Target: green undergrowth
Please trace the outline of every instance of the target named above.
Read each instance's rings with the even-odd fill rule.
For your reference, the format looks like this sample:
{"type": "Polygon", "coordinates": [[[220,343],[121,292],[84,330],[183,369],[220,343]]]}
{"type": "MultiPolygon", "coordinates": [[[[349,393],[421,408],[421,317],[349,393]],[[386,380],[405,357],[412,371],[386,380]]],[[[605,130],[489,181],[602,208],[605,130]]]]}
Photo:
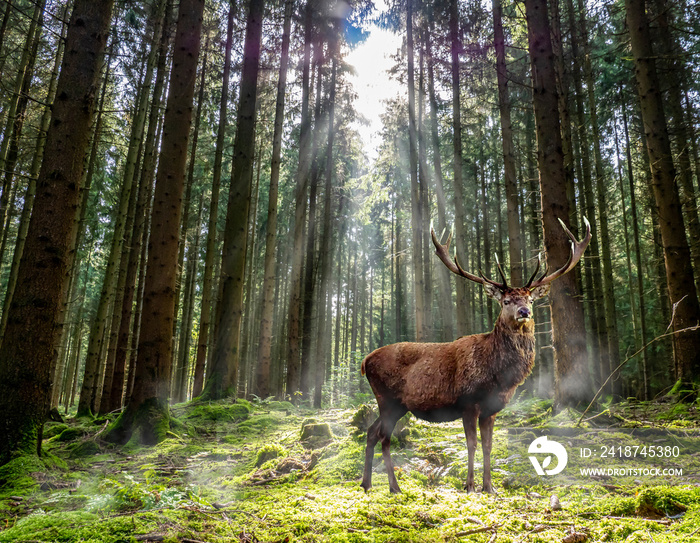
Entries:
{"type": "MultiPolygon", "coordinates": [[[[604,405],[586,414],[581,429],[574,428],[582,412],[566,409],[554,415],[550,401],[521,396],[497,418],[492,455],[493,476],[498,496],[463,492],[467,471],[467,455],[461,423],[428,424],[410,415],[401,420],[392,439],[392,453],[402,494],[391,495],[379,446],[374,453],[373,489],[367,494],[359,486],[363,468],[366,428],[373,420],[373,402],[359,408],[313,411],[276,401],[196,401],[171,407],[171,432],[158,446],[114,446],[101,439],[107,420],[82,419],[46,424],[42,457],[22,456],[0,468],[0,542],[70,542],[203,541],[214,543],[234,541],[405,542],[457,541],[538,543],[572,541],[676,542],[700,540],[700,451],[678,437],[684,451],[664,464],[684,468],[683,476],[672,478],[592,478],[584,481],[537,477],[526,453],[516,455],[512,432],[527,442],[542,428],[571,449],[602,446],[607,438],[627,447],[637,438],[628,429],[698,431],[694,404],[679,407],[671,401],[604,405]]],[[[480,446],[475,457],[477,489],[481,484],[482,460],[480,446]]],[[[588,459],[569,456],[572,470],[586,465],[588,459]]]]}

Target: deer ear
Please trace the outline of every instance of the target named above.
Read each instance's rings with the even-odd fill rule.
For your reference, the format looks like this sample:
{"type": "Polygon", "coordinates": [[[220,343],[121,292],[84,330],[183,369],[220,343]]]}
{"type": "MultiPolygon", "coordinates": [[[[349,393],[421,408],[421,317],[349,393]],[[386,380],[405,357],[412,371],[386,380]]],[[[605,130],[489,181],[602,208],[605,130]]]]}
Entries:
{"type": "Polygon", "coordinates": [[[549,293],[550,287],[549,283],[544,285],[536,287],[530,291],[533,298],[533,299],[537,299],[541,298],[545,296],[549,293]]]}
{"type": "Polygon", "coordinates": [[[484,283],[484,289],[487,295],[488,296],[500,302],[501,298],[503,297],[503,292],[497,287],[488,283],[484,283]]]}

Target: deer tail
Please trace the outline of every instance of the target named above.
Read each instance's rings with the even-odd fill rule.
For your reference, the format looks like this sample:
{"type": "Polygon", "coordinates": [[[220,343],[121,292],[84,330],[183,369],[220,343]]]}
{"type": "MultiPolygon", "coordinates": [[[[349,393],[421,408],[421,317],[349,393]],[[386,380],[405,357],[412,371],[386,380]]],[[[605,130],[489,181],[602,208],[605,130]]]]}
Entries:
{"type": "Polygon", "coordinates": [[[366,363],[369,357],[370,356],[368,356],[364,358],[361,364],[361,375],[363,375],[364,376],[366,372],[366,363]]]}

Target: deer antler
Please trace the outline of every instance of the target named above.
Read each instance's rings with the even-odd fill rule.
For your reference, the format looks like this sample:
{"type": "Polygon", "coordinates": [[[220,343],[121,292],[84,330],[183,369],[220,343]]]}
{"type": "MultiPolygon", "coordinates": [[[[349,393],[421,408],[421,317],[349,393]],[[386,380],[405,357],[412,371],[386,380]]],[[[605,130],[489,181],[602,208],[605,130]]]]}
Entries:
{"type": "MultiPolygon", "coordinates": [[[[586,236],[579,242],[566,226],[560,218],[559,221],[571,241],[571,253],[567,262],[564,266],[548,275],[549,266],[546,266],[544,273],[536,280],[534,280],[541,267],[541,254],[538,254],[537,267],[524,287],[531,290],[539,286],[547,284],[570,271],[574,268],[581,258],[591,238],[590,224],[586,217],[582,217],[586,226],[586,236]]],[[[449,255],[449,247],[452,237],[452,231],[448,236],[445,244],[440,243],[432,227],[431,228],[431,237],[436,249],[436,254],[447,268],[455,274],[481,284],[488,283],[503,291],[508,288],[506,278],[496,254],[497,266],[500,274],[503,279],[503,283],[499,283],[488,278],[479,270],[480,277],[465,271],[458,262],[456,252],[452,260],[449,255]]]]}
{"type": "Polygon", "coordinates": [[[579,242],[566,226],[560,218],[559,222],[571,241],[571,252],[568,260],[565,265],[547,276],[547,268],[541,277],[533,282],[535,276],[539,270],[540,266],[540,259],[539,254],[537,268],[526,285],[525,287],[531,290],[535,288],[549,283],[572,270],[580,260],[585,250],[591,239],[591,235],[590,224],[586,217],[582,217],[586,226],[586,233],[583,239],[579,242]]]}
{"type": "Polygon", "coordinates": [[[458,262],[456,252],[453,260],[449,256],[449,247],[452,237],[452,233],[450,233],[446,242],[443,246],[439,241],[432,227],[431,230],[431,237],[436,249],[436,254],[447,268],[455,274],[466,278],[472,281],[482,284],[488,283],[501,290],[504,290],[508,288],[499,262],[498,266],[501,274],[504,279],[504,283],[498,283],[486,277],[480,269],[479,272],[481,277],[472,274],[464,270],[458,262]]]}

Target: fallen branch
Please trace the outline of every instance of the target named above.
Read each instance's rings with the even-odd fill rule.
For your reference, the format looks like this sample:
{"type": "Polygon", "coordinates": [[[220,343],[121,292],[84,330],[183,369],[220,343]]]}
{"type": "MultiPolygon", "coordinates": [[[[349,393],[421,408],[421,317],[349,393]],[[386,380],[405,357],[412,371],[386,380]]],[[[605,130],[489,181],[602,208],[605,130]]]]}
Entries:
{"type": "Polygon", "coordinates": [[[634,521],[643,520],[657,523],[666,526],[670,526],[673,522],[669,519],[655,519],[644,517],[631,517],[609,516],[603,516],[602,518],[617,520],[625,520],[634,521]]]}
{"type": "Polygon", "coordinates": [[[502,526],[502,523],[497,523],[489,526],[485,526],[455,533],[455,537],[463,537],[469,535],[491,531],[495,531],[498,527],[502,526]]]}

